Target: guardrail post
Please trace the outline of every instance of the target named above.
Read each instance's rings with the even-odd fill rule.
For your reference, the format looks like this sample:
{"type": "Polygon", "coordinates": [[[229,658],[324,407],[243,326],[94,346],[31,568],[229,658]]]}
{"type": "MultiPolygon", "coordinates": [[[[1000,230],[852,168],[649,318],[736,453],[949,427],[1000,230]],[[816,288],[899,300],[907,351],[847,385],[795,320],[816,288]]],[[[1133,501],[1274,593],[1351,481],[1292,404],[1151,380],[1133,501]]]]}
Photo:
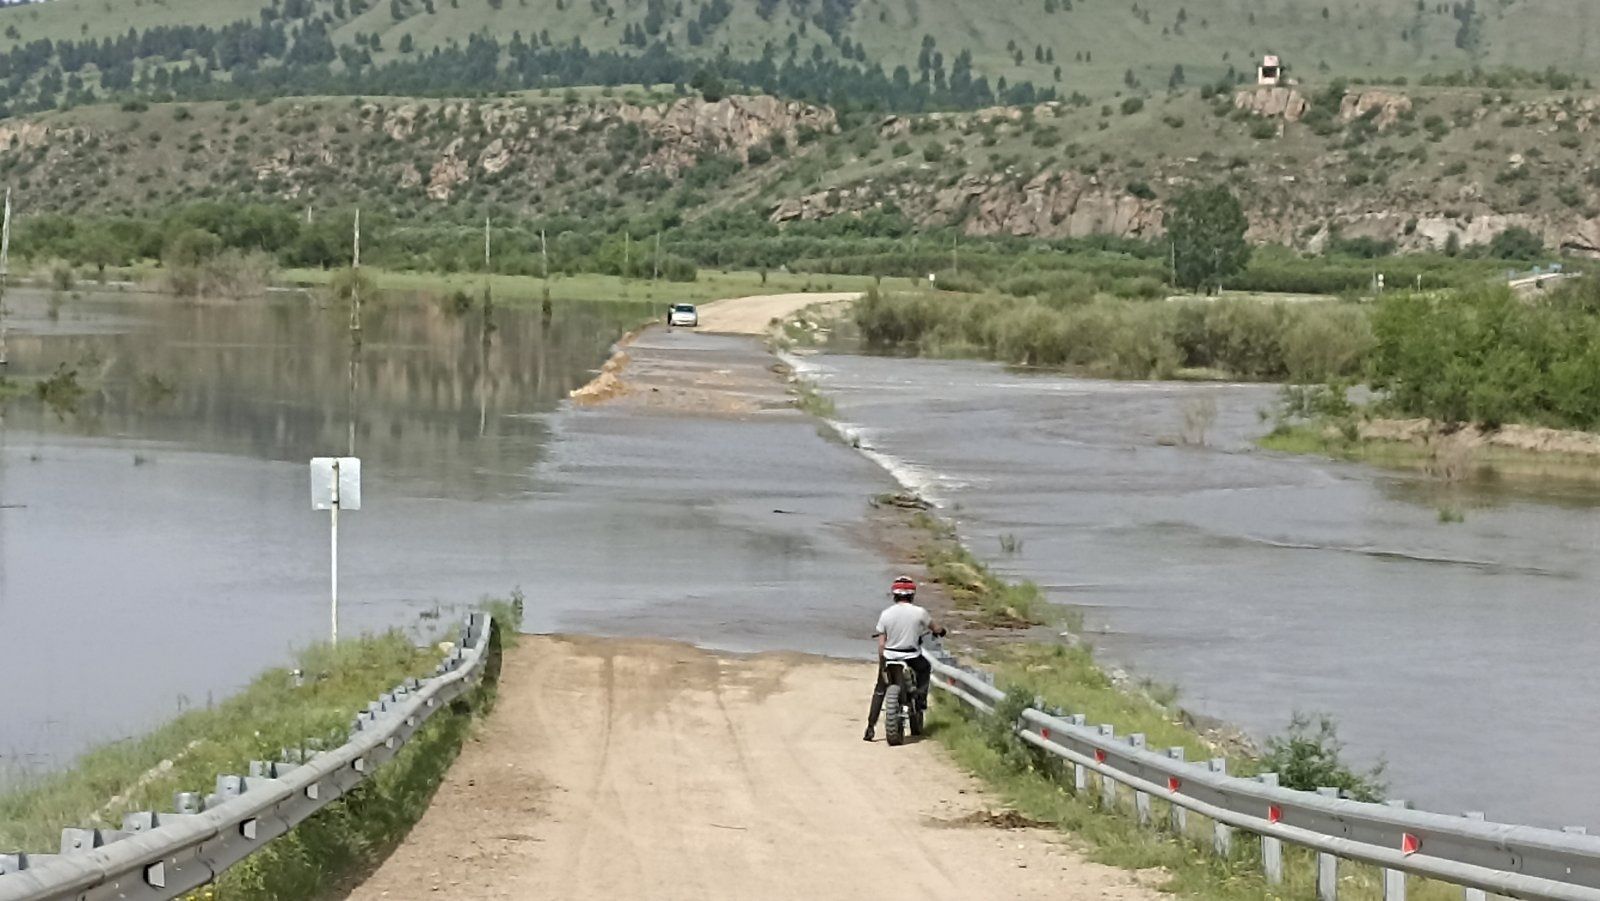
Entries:
{"type": "MultiPolygon", "coordinates": [[[[1170,806],[1170,827],[1173,833],[1183,837],[1186,833],[1186,819],[1187,809],[1173,802],[1170,806]]],[[[1166,754],[1167,758],[1177,761],[1185,761],[1186,749],[1180,746],[1168,748],[1166,754]]]]}
{"type": "MultiPolygon", "coordinates": [[[[1383,901],[1405,901],[1406,893],[1406,875],[1404,871],[1385,868],[1383,872],[1383,901]]],[[[1408,802],[1401,800],[1388,800],[1386,806],[1403,809],[1409,808],[1408,802]]]]}
{"type": "MultiPolygon", "coordinates": [[[[1217,856],[1227,858],[1231,852],[1231,840],[1232,828],[1218,821],[1213,821],[1213,850],[1217,856]]],[[[1220,774],[1227,774],[1226,758],[1212,758],[1208,763],[1209,772],[1220,774]]]]}
{"type": "MultiPolygon", "coordinates": [[[[1083,765],[1073,762],[1074,791],[1080,798],[1086,793],[1088,785],[1088,771],[1083,765]]],[[[1068,719],[1073,726],[1083,727],[1086,723],[1086,716],[1082,714],[1073,714],[1068,719]]]]}
{"type": "MultiPolygon", "coordinates": [[[[1276,886],[1283,884],[1282,841],[1275,837],[1263,835],[1261,839],[1262,862],[1265,879],[1268,885],[1276,886]]],[[[1279,775],[1275,773],[1261,773],[1255,779],[1264,785],[1275,787],[1279,785],[1279,775]]]]}
{"type": "MultiPolygon", "coordinates": [[[[1135,791],[1135,810],[1137,822],[1141,826],[1149,826],[1151,822],[1151,800],[1148,793],[1141,791],[1135,791]]],[[[1129,744],[1136,749],[1143,750],[1147,748],[1146,735],[1139,733],[1135,733],[1129,737],[1129,744]]]]}
{"type": "MultiPolygon", "coordinates": [[[[1481,889],[1466,887],[1463,891],[1463,901],[1486,901],[1487,895],[1485,891],[1481,889]]],[[[1462,815],[1469,820],[1484,821],[1486,817],[1485,813],[1480,811],[1470,811],[1462,815]]]]}
{"type": "MultiPolygon", "coordinates": [[[[1338,858],[1331,854],[1319,852],[1317,856],[1317,877],[1316,888],[1318,901],[1337,901],[1337,880],[1338,858]]],[[[1339,797],[1339,789],[1331,787],[1319,787],[1316,792],[1322,796],[1335,798],[1339,797]]]]}
{"type": "MultiPolygon", "coordinates": [[[[1101,773],[1100,777],[1101,795],[1101,802],[1103,807],[1109,810],[1114,810],[1116,806],[1117,784],[1115,780],[1101,773]]],[[[1114,737],[1114,726],[1110,724],[1102,724],[1098,726],[1099,735],[1108,741],[1114,737]]]]}

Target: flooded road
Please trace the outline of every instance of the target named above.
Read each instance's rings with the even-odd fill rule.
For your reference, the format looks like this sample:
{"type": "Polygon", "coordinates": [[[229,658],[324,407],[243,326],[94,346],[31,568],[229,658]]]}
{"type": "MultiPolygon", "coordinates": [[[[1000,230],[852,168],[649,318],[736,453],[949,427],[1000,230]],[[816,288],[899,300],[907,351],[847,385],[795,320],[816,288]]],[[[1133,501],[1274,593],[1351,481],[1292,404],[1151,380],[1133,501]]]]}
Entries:
{"type": "Polygon", "coordinates": [[[1600,635],[1599,493],[1591,486],[1556,485],[1534,492],[1491,486],[1447,492],[1420,476],[1257,451],[1251,441],[1267,429],[1257,411],[1275,406],[1275,387],[1111,382],[1019,375],[988,364],[831,355],[805,358],[845,421],[887,466],[947,509],[972,548],[1010,574],[1039,581],[1056,601],[1084,609],[1090,639],[1106,659],[1181,688],[1180,704],[1266,735],[1282,732],[1294,710],[1332,713],[1356,760],[1388,757],[1391,794],[1440,811],[1486,810],[1491,819],[1600,827],[1600,769],[1591,750],[1600,739],[1600,710],[1591,701],[1600,685],[1592,650],[1600,635]],[[1203,446],[1168,446],[1185,435],[1185,413],[1204,410],[1208,397],[1217,409],[1203,446]],[[1465,511],[1465,523],[1442,525],[1437,509],[1447,503],[1465,511]],[[1001,554],[1001,535],[1021,540],[1020,553],[1001,554]]]}
{"type": "MultiPolygon", "coordinates": [[[[0,677],[8,708],[0,723],[0,776],[59,767],[89,745],[145,731],[179,711],[215,700],[327,633],[328,522],[310,509],[307,458],[346,452],[352,425],[364,475],[364,508],[341,518],[341,627],[345,633],[399,626],[425,638],[479,597],[526,593],[528,630],[679,637],[715,648],[861,652],[862,584],[886,579],[881,564],[847,532],[869,495],[890,483],[875,466],[818,435],[815,423],[791,410],[771,410],[754,419],[662,416],[625,424],[614,414],[566,407],[567,391],[587,381],[619,334],[654,311],[634,303],[558,305],[548,322],[536,311],[499,309],[492,318],[421,302],[369,305],[353,394],[345,313],[294,300],[198,305],[150,295],[90,295],[53,305],[45,296],[14,292],[7,299],[12,374],[29,377],[72,371],[85,393],[73,405],[54,409],[29,395],[5,402],[0,451],[0,677]]],[[[663,334],[664,353],[721,354],[719,366],[765,369],[772,361],[753,341],[663,334]]]]}

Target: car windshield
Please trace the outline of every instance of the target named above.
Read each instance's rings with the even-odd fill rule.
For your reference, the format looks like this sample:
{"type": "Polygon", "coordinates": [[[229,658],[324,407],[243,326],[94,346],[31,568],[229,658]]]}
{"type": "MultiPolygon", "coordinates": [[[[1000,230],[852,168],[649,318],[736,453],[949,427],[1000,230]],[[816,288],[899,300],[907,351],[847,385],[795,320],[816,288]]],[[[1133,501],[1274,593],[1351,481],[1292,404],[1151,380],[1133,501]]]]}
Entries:
{"type": "Polygon", "coordinates": [[[692,305],[684,304],[678,304],[673,307],[673,312],[688,313],[694,313],[696,308],[692,305]]]}

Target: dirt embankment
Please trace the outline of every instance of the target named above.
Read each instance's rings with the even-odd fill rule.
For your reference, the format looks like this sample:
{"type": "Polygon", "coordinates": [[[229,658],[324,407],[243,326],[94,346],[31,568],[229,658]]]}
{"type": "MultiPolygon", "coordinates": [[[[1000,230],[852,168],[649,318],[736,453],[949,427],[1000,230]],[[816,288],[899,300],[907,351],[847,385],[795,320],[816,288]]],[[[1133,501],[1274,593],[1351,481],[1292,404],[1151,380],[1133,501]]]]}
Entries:
{"type": "Polygon", "coordinates": [[[527,637],[507,654],[497,710],[450,771],[427,814],[399,849],[351,898],[518,898],[797,899],[849,897],[1155,899],[1130,873],[1085,861],[1052,830],[1028,828],[998,809],[976,781],[955,771],[932,741],[892,749],[859,740],[872,667],[786,654],[732,657],[665,642],[527,637]]]}
{"type": "Polygon", "coordinates": [[[1449,427],[1428,419],[1388,420],[1381,419],[1364,422],[1358,428],[1358,436],[1364,440],[1408,443],[1425,446],[1449,443],[1470,450],[1489,448],[1533,454],[1547,454],[1600,459],[1600,434],[1520,425],[1506,425],[1492,430],[1473,425],[1449,427]]]}

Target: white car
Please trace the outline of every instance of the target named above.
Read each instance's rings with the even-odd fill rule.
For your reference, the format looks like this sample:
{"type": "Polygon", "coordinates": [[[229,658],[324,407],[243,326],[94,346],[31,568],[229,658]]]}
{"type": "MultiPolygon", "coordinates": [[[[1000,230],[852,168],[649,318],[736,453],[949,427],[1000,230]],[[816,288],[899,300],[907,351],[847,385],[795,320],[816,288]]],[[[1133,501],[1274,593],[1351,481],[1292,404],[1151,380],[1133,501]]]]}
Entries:
{"type": "Polygon", "coordinates": [[[669,326],[680,327],[698,327],[698,314],[695,306],[690,304],[674,304],[669,308],[668,319],[669,326]]]}

